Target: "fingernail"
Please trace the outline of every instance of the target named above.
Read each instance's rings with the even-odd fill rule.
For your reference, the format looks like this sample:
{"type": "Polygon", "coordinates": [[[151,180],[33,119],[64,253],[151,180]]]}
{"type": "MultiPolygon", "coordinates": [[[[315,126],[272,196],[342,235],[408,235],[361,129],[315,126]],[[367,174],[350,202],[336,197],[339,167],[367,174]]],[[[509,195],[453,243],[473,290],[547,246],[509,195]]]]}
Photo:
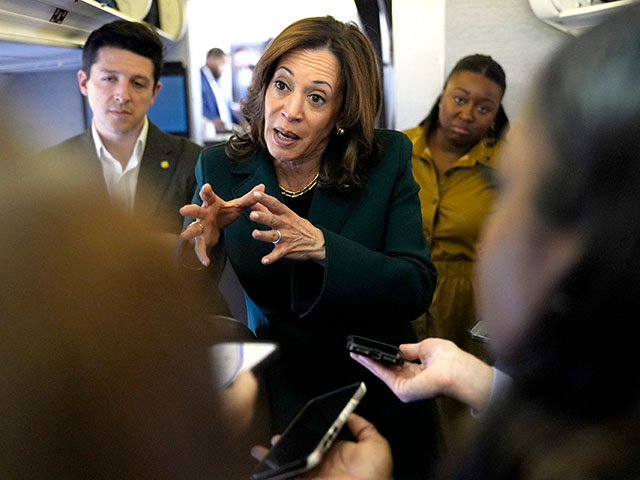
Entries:
{"type": "Polygon", "coordinates": [[[251,212],[250,217],[252,219],[257,219],[259,216],[260,215],[256,212],[251,212]]]}
{"type": "Polygon", "coordinates": [[[266,265],[267,264],[271,261],[267,258],[263,258],[262,261],[262,263],[266,265]]]}
{"type": "Polygon", "coordinates": [[[257,199],[261,198],[261,194],[262,196],[261,192],[254,192],[254,198],[259,198],[257,199]]]}

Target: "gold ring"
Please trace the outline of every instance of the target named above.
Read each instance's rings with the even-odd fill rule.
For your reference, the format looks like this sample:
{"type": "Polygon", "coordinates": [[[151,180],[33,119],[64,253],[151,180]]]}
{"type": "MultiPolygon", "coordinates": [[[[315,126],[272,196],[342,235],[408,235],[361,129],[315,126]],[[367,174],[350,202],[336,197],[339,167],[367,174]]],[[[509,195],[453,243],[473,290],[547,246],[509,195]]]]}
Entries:
{"type": "Polygon", "coordinates": [[[192,224],[188,225],[191,226],[195,224],[199,226],[200,226],[201,231],[199,235],[202,235],[204,232],[204,225],[198,220],[196,220],[190,223],[192,224]]]}

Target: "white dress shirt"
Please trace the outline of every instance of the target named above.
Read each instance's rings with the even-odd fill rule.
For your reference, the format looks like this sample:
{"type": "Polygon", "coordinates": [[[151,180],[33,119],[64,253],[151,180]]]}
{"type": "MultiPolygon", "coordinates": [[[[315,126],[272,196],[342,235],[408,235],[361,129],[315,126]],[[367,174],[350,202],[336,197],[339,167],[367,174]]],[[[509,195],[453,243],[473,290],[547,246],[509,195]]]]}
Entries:
{"type": "Polygon", "coordinates": [[[92,134],[97,155],[101,164],[106,185],[109,196],[113,203],[122,207],[128,212],[133,212],[134,201],[137,187],[137,183],[141,160],[144,152],[149,128],[149,122],[147,117],[145,117],[144,125],[137,139],[131,157],[123,170],[121,163],[114,158],[104,145],[98,133],[94,123],[92,123],[92,134]]]}
{"type": "Polygon", "coordinates": [[[215,78],[209,68],[205,65],[202,70],[214,94],[220,117],[223,123],[228,127],[230,127],[232,123],[232,117],[228,101],[222,87],[215,78]]]}

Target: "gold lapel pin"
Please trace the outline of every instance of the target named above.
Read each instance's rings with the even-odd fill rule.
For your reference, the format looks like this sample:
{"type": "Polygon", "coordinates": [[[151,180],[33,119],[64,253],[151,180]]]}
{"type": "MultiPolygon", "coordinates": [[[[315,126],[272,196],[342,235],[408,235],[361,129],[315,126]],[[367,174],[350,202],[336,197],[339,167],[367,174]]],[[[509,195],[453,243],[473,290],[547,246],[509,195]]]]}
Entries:
{"type": "Polygon", "coordinates": [[[160,162],[160,165],[162,169],[168,169],[169,167],[169,162],[165,160],[164,160],[160,162]]]}

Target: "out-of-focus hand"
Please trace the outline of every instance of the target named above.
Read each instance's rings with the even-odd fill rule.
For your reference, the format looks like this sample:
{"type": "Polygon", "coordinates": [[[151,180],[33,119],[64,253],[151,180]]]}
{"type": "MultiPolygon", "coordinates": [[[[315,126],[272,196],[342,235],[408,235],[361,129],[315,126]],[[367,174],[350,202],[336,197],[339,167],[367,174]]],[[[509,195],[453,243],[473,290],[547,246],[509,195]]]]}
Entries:
{"type": "Polygon", "coordinates": [[[264,191],[264,185],[262,184],[256,186],[249,192],[241,197],[229,201],[225,201],[215,194],[210,184],[204,184],[199,193],[203,205],[191,204],[183,206],[179,211],[184,217],[191,217],[195,219],[182,233],[181,237],[186,240],[191,240],[195,245],[194,249],[199,261],[207,267],[210,262],[207,252],[208,248],[217,244],[220,235],[220,231],[235,221],[245,209],[252,207],[257,202],[254,193],[264,191]]]}
{"type": "Polygon", "coordinates": [[[460,349],[452,341],[436,338],[428,338],[416,344],[404,344],[399,347],[407,361],[401,366],[390,367],[364,356],[351,353],[351,357],[357,361],[379,378],[404,402],[419,400],[442,395],[454,398],[466,404],[477,411],[483,410],[489,400],[493,378],[493,371],[491,367],[472,355],[460,349]],[[420,360],[421,364],[411,363],[412,360],[420,360]]]}
{"type": "Polygon", "coordinates": [[[220,391],[221,404],[224,417],[228,422],[231,430],[237,434],[243,433],[251,423],[254,416],[258,390],[258,384],[257,380],[251,371],[245,371],[238,374],[232,383],[220,391]]]}
{"type": "Polygon", "coordinates": [[[253,193],[255,201],[250,218],[254,221],[270,227],[272,230],[255,230],[251,233],[255,239],[270,243],[276,242],[273,251],[261,259],[263,264],[270,264],[281,258],[287,258],[295,260],[313,260],[322,264],[326,258],[324,233],[307,220],[299,216],[280,201],[273,197],[262,192],[257,191],[253,193]]]}
{"type": "MultiPolygon", "coordinates": [[[[393,465],[390,447],[385,438],[380,435],[375,427],[368,421],[356,414],[351,414],[347,420],[347,425],[356,438],[358,442],[344,441],[337,441],[325,455],[318,466],[298,478],[302,479],[363,480],[387,480],[391,478],[393,465]]],[[[252,449],[252,455],[260,461],[269,451],[265,447],[257,446],[252,449]]],[[[276,444],[279,437],[275,436],[272,440],[272,444],[276,444]]]]}

